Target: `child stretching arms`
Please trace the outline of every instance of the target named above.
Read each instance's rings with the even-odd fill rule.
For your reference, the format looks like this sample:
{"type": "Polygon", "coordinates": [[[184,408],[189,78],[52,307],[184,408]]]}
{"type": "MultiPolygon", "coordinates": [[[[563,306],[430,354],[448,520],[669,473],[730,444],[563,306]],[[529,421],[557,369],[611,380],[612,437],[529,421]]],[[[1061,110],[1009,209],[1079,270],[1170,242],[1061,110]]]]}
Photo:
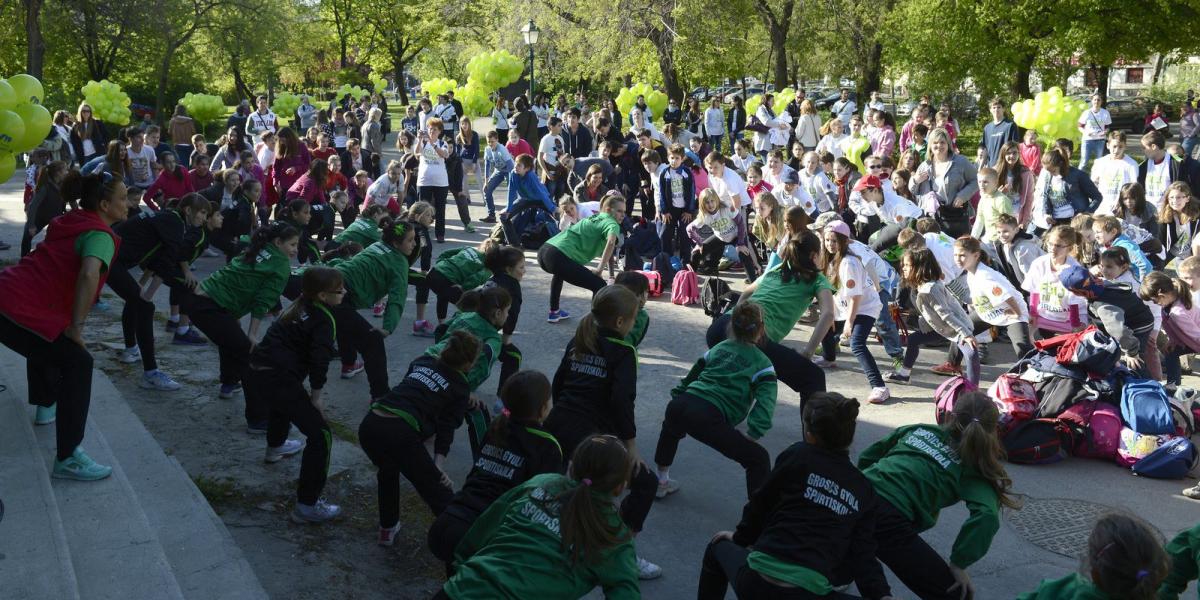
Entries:
{"type": "MultiPolygon", "coordinates": [[[[1104,278],[1107,282],[1128,284],[1135,294],[1139,294],[1141,283],[1134,276],[1127,252],[1122,248],[1118,247],[1101,252],[1098,265],[1104,278]]],[[[1151,379],[1163,381],[1163,360],[1158,356],[1158,343],[1146,343],[1141,350],[1141,357],[1145,364],[1148,373],[1151,379]]],[[[1152,341],[1158,341],[1158,332],[1162,330],[1163,314],[1163,309],[1151,299],[1143,299],[1143,303],[1149,308],[1154,324],[1148,339],[1152,341]]]]}
{"type": "Polygon", "coordinates": [[[294,510],[290,519],[297,523],[321,523],[335,518],[340,512],[340,508],[321,499],[332,448],[332,433],[324,417],[322,391],[327,378],[328,365],[333,353],[335,323],[327,307],[339,305],[344,294],[341,275],[334,268],[316,267],[305,270],[302,280],[303,294],[275,322],[251,353],[245,383],[247,405],[268,406],[266,462],[273,463],[304,448],[294,510]],[[307,437],[307,445],[287,437],[292,423],[307,437]],[[302,385],[307,377],[312,393],[302,385]]]}
{"type": "MultiPolygon", "coordinates": [[[[999,273],[981,262],[982,246],[976,238],[964,237],[957,240],[954,245],[954,259],[958,266],[965,271],[971,304],[972,334],[979,335],[994,326],[1005,327],[1018,360],[1031,350],[1028,307],[1022,295],[999,273]]],[[[962,355],[955,346],[950,348],[950,366],[957,368],[961,365],[962,355]]]]}
{"type": "Polygon", "coordinates": [[[545,375],[537,371],[527,370],[514,374],[500,392],[504,408],[499,416],[493,419],[488,429],[480,456],[459,491],[429,529],[428,542],[431,552],[446,563],[448,574],[453,574],[451,568],[454,550],[478,517],[505,492],[539,474],[562,472],[563,457],[557,441],[540,427],[550,410],[550,384],[545,375]]]}
{"type": "Polygon", "coordinates": [[[692,251],[691,264],[696,265],[698,274],[716,275],[719,261],[727,245],[735,245],[739,254],[743,256],[747,282],[751,282],[755,279],[757,271],[753,257],[747,245],[745,219],[742,211],[735,210],[723,205],[716,191],[709,187],[700,195],[698,215],[687,226],[687,234],[695,245],[692,251]]]}
{"type": "Polygon", "coordinates": [[[520,369],[522,357],[521,352],[511,341],[521,310],[523,299],[521,283],[526,270],[525,257],[523,251],[513,246],[502,246],[493,254],[485,265],[494,274],[484,286],[496,286],[508,291],[511,302],[507,317],[501,330],[502,334],[499,361],[501,365],[500,377],[497,387],[498,394],[509,377],[520,369]]]}
{"type": "Polygon", "coordinates": [[[757,441],[771,428],[776,398],[776,376],[770,360],[757,346],[765,331],[761,306],[752,301],[736,305],[729,323],[730,338],[713,346],[697,361],[684,379],[672,391],[672,398],[667,408],[655,454],[658,476],[657,497],[661,498],[678,490],[678,485],[669,478],[669,467],[673,464],[680,440],[689,435],[739,463],[746,471],[747,497],[761,486],[770,470],[770,455],[757,441]],[[746,435],[734,428],[743,421],[748,423],[746,435]]]}
{"type": "Polygon", "coordinates": [[[915,293],[914,302],[920,315],[919,330],[909,334],[902,366],[887,376],[889,382],[908,383],[922,345],[943,336],[955,344],[967,363],[963,375],[974,384],[979,384],[980,368],[972,324],[965,310],[950,294],[943,283],[941,270],[932,252],[927,247],[907,252],[901,258],[902,282],[915,293]]]}
{"type": "MultiPolygon", "coordinates": [[[[425,276],[424,281],[426,288],[418,288],[417,301],[418,312],[423,312],[428,296],[428,290],[432,290],[438,296],[436,312],[439,325],[446,319],[449,304],[458,302],[464,291],[474,289],[485,283],[493,274],[484,266],[489,256],[499,248],[499,244],[490,237],[481,242],[477,248],[465,247],[444,251],[438,257],[432,269],[425,276]]],[[[435,326],[423,319],[419,319],[413,323],[413,335],[432,338],[435,326]]]]}
{"type": "Polygon", "coordinates": [[[1057,579],[1041,581],[1037,589],[1017,596],[1017,600],[1100,599],[1145,600],[1175,598],[1186,588],[1187,580],[1195,576],[1181,578],[1180,559],[1190,560],[1191,573],[1195,573],[1196,563],[1184,547],[1189,541],[1190,531],[1181,533],[1164,551],[1161,534],[1138,518],[1118,513],[1102,516],[1093,528],[1084,555],[1081,571],[1057,579]],[[1168,571],[1171,557],[1177,562],[1168,571]]]}
{"type": "Polygon", "coordinates": [[[999,414],[991,399],[983,392],[971,392],[959,396],[950,419],[942,426],[919,424],[902,427],[860,453],[858,465],[879,496],[875,527],[876,555],[918,598],[972,598],[974,589],[965,570],[986,554],[999,527],[999,510],[1001,505],[1013,508],[1019,505],[1010,495],[1011,481],[1002,465],[1003,450],[996,433],[999,414]],[[936,525],[941,509],[963,502],[970,514],[956,537],[948,563],[918,535],[936,525]]]}
{"type": "MultiPolygon", "coordinates": [[[[623,521],[635,534],[641,530],[657,489],[658,477],[638,456],[634,412],[637,389],[637,352],[625,339],[635,322],[639,304],[637,297],[624,286],[606,286],[593,297],[591,311],[581,319],[574,336],[568,344],[553,380],[554,407],[546,421],[546,429],[559,441],[566,456],[572,455],[581,442],[594,434],[615,435],[627,447],[635,465],[630,482],[630,494],[622,501],[620,512],[623,521]]],[[[637,563],[640,578],[649,579],[661,576],[661,568],[638,556],[637,563]]]]}
{"type": "Polygon", "coordinates": [[[401,475],[408,479],[435,516],[440,515],[453,497],[452,483],[441,467],[452,443],[454,432],[461,424],[470,400],[470,391],[465,374],[477,360],[481,345],[477,338],[464,331],[451,334],[433,355],[424,354],[413,360],[404,379],[395,387],[373,401],[358,430],[362,448],[377,469],[379,520],[378,544],[391,547],[400,526],[399,488],[401,475]],[[433,457],[426,447],[426,440],[433,438],[433,457]]]}
{"type": "Polygon", "coordinates": [[[479,517],[455,552],[457,572],[435,596],[434,600],[468,600],[478,598],[580,598],[598,585],[609,600],[633,600],[641,597],[631,531],[619,520],[614,502],[626,489],[636,458],[615,436],[595,435],[583,440],[571,457],[569,475],[543,474],[532,478],[501,496],[479,517]]]}
{"type": "Polygon", "coordinates": [[[802,412],[804,439],[783,450],[763,486],[750,497],[736,530],[719,532],[712,538],[704,555],[697,597],[701,600],[723,600],[731,583],[738,598],[850,598],[833,591],[834,573],[852,573],[860,592],[871,598],[890,598],[888,583],[873,556],[877,497],[871,484],[849,461],[848,450],[854,437],[859,406],[857,400],[822,391],[810,398],[802,412]],[[826,483],[819,488],[813,481],[826,483]]]}
{"type": "Polygon", "coordinates": [[[1162,309],[1162,328],[1166,332],[1169,341],[1163,359],[1167,385],[1181,386],[1181,356],[1200,352],[1200,307],[1193,303],[1190,290],[1182,279],[1172,278],[1161,272],[1156,271],[1149,274],[1142,282],[1140,288],[1141,299],[1153,302],[1162,309]]]}

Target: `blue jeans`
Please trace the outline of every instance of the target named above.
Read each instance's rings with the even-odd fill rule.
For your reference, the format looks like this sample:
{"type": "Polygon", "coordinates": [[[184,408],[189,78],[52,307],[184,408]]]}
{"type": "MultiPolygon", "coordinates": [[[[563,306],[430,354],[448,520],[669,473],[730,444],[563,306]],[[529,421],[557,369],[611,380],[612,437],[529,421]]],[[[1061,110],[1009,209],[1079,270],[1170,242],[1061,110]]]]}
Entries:
{"type": "Polygon", "coordinates": [[[1196,136],[1184,138],[1181,144],[1186,157],[1192,157],[1194,148],[1196,147],[1200,137],[1196,136]]]}
{"type": "MultiPolygon", "coordinates": [[[[851,350],[872,387],[885,387],[885,383],[873,356],[867,347],[867,339],[875,325],[876,320],[874,316],[858,314],[854,319],[851,334],[850,344],[851,350]]],[[[846,321],[838,321],[822,341],[822,355],[826,360],[831,361],[835,360],[838,352],[838,342],[846,321]]]]}
{"type": "Polygon", "coordinates": [[[1179,345],[1177,348],[1163,355],[1162,359],[1165,378],[1168,385],[1172,384],[1177,386],[1181,384],[1182,370],[1181,357],[1188,354],[1192,354],[1193,350],[1179,345]]]}
{"type": "Polygon", "coordinates": [[[883,306],[876,323],[876,328],[884,346],[886,353],[893,358],[901,356],[905,350],[901,344],[897,326],[891,315],[890,306],[892,299],[890,292],[881,288],[878,293],[883,306]]]}
{"type": "Polygon", "coordinates": [[[494,192],[502,182],[506,181],[508,175],[511,170],[496,170],[488,179],[484,191],[484,198],[486,207],[489,215],[495,215],[494,196],[494,192]]]}
{"type": "Polygon", "coordinates": [[[712,149],[718,152],[721,152],[724,135],[711,135],[707,138],[712,149]]]}
{"type": "Polygon", "coordinates": [[[1092,161],[1107,154],[1106,140],[1083,140],[1080,158],[1079,169],[1085,170],[1090,158],[1092,161]]]}

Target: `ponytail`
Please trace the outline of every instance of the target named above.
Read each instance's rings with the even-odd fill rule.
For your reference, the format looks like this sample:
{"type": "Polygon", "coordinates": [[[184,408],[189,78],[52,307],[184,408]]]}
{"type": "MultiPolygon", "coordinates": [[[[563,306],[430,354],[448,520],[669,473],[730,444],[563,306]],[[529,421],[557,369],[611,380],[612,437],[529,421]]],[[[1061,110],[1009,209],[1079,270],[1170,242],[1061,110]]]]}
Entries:
{"type": "Polygon", "coordinates": [[[1004,507],[1018,508],[1021,504],[1009,494],[1012,483],[1002,463],[1004,452],[997,436],[998,410],[992,401],[985,393],[976,391],[961,395],[955,405],[951,419],[942,427],[949,432],[963,465],[974,469],[984,479],[989,482],[1004,507]]]}
{"type": "Polygon", "coordinates": [[[464,373],[471,369],[480,353],[481,342],[472,333],[462,330],[455,330],[447,335],[442,349],[439,355],[439,360],[451,368],[464,373]]]}
{"type": "Polygon", "coordinates": [[[1168,575],[1171,559],[1164,549],[1161,535],[1141,519],[1127,514],[1114,513],[1102,516],[1097,522],[1089,538],[1082,565],[1084,573],[1090,575],[1095,586],[1109,597],[1136,600],[1151,600],[1156,597],[1159,586],[1168,575]]]}
{"type": "Polygon", "coordinates": [[[257,230],[251,239],[250,243],[243,255],[242,259],[245,264],[254,264],[259,253],[263,251],[269,244],[278,241],[285,241],[300,237],[297,229],[286,223],[280,222],[275,222],[257,230]]]}
{"type": "Polygon", "coordinates": [[[1153,302],[1156,297],[1164,292],[1176,295],[1177,301],[1181,303],[1189,310],[1193,307],[1190,286],[1180,278],[1173,278],[1160,271],[1152,271],[1143,279],[1139,292],[1141,299],[1147,302],[1153,302]]]}
{"type": "Polygon", "coordinates": [[[563,550],[567,553],[572,564],[594,564],[599,561],[604,551],[628,540],[630,536],[618,520],[611,518],[612,499],[628,482],[633,466],[632,458],[621,441],[610,435],[597,435],[584,440],[576,449],[571,459],[569,477],[575,481],[575,485],[553,499],[563,504],[559,520],[563,550]]]}
{"type": "Polygon", "coordinates": [[[849,448],[854,438],[859,407],[858,399],[848,398],[836,392],[819,392],[809,398],[802,409],[802,419],[805,431],[811,433],[818,441],[818,445],[829,450],[843,450],[849,448]]]}
{"type": "Polygon", "coordinates": [[[535,423],[539,421],[551,396],[551,385],[545,375],[535,370],[523,370],[509,377],[501,388],[500,397],[504,407],[500,415],[493,418],[486,435],[486,441],[497,447],[507,447],[510,423],[535,423]]]}
{"type": "Polygon", "coordinates": [[[622,286],[613,285],[602,288],[593,298],[591,311],[580,319],[574,338],[574,351],[573,358],[580,359],[587,354],[597,354],[599,350],[599,327],[614,328],[618,319],[624,317],[630,319],[634,319],[641,302],[633,292],[622,286]]]}
{"type": "Polygon", "coordinates": [[[502,309],[511,306],[511,296],[505,289],[495,286],[471,289],[465,292],[456,305],[460,312],[474,312],[485,316],[502,309]]]}
{"type": "Polygon", "coordinates": [[[802,231],[791,236],[779,253],[782,263],[780,273],[783,283],[789,283],[793,280],[799,280],[807,283],[812,282],[821,271],[813,260],[814,253],[821,252],[821,242],[816,235],[808,231],[802,231]]]}
{"type": "Polygon", "coordinates": [[[332,260],[337,259],[347,259],[357,254],[363,250],[363,246],[360,243],[352,241],[347,241],[336,248],[326,251],[321,255],[320,260],[323,263],[327,263],[332,260]]]}
{"type": "Polygon", "coordinates": [[[126,201],[124,197],[119,197],[118,191],[124,187],[121,179],[108,173],[99,172],[83,176],[79,171],[70,171],[61,188],[63,199],[68,202],[76,201],[82,209],[94,212],[98,210],[101,201],[126,201]]]}
{"type": "Polygon", "coordinates": [[[525,255],[521,250],[513,246],[504,246],[498,245],[484,256],[484,266],[494,273],[501,273],[525,260],[525,255]]]}

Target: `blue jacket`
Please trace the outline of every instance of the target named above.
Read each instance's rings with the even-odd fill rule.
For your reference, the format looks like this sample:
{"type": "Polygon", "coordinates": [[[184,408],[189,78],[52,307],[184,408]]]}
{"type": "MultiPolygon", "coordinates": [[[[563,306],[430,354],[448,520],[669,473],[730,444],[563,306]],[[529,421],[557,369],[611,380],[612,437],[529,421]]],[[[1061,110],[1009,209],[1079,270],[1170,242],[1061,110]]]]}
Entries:
{"type": "Polygon", "coordinates": [[[522,200],[540,201],[551,214],[555,213],[557,208],[551,199],[547,190],[531,169],[523,175],[518,175],[514,169],[508,175],[507,183],[508,187],[508,199],[507,210],[511,212],[514,206],[522,200]]]}
{"type": "MultiPolygon", "coordinates": [[[[1091,180],[1087,173],[1075,167],[1069,167],[1067,173],[1062,176],[1065,197],[1072,207],[1075,213],[1093,213],[1098,207],[1103,199],[1102,194],[1091,180]]],[[[1051,187],[1047,184],[1042,200],[1045,212],[1049,219],[1054,214],[1049,192],[1051,187]]]]}
{"type": "Polygon", "coordinates": [[[669,173],[675,172],[683,181],[682,191],[684,202],[683,211],[693,215],[697,214],[697,205],[694,178],[690,170],[685,166],[681,166],[678,170],[672,169],[669,166],[658,174],[658,197],[657,201],[659,214],[665,214],[673,204],[669,198],[671,194],[669,173]]]}
{"type": "Polygon", "coordinates": [[[1153,266],[1139,246],[1133,242],[1126,235],[1119,235],[1111,244],[1112,247],[1119,247],[1125,249],[1130,259],[1136,277],[1140,282],[1149,273],[1153,270],[1153,266]]]}

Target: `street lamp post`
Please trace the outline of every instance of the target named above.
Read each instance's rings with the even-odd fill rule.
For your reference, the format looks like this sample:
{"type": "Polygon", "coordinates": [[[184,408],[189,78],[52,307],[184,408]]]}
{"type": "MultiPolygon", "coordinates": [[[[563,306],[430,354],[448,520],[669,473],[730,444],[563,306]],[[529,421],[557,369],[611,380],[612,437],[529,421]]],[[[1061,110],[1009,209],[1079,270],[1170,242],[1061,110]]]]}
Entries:
{"type": "Polygon", "coordinates": [[[529,84],[528,99],[531,105],[533,104],[534,92],[534,46],[538,43],[540,35],[540,31],[532,19],[521,29],[525,42],[529,49],[529,84]]]}

